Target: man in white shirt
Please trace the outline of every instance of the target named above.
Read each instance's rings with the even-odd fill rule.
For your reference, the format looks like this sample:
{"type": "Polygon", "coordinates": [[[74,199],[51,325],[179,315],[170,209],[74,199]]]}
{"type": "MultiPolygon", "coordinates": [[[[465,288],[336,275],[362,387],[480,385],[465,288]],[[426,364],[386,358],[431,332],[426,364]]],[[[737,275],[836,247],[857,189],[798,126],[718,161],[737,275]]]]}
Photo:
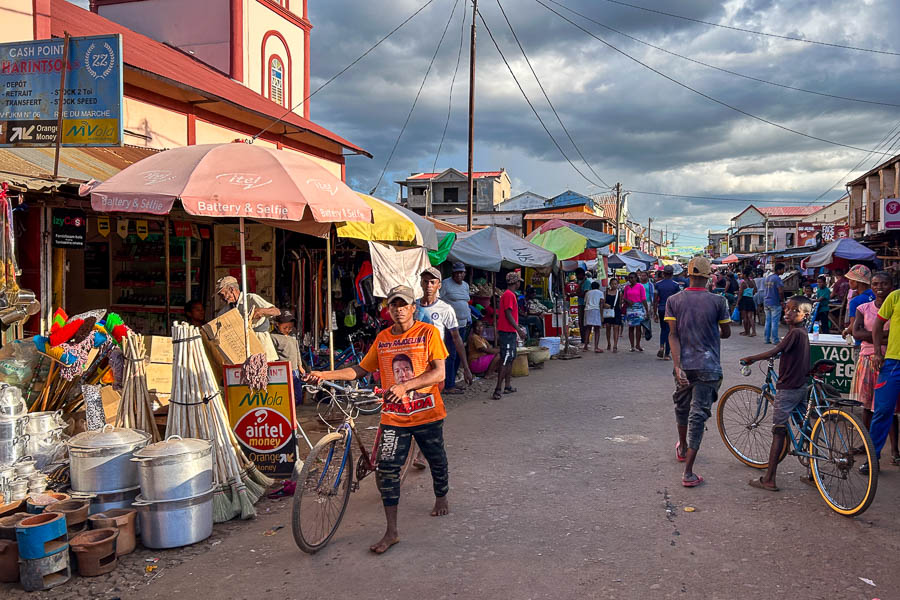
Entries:
{"type": "Polygon", "coordinates": [[[450,366],[456,364],[455,356],[458,355],[464,370],[464,377],[467,384],[472,383],[473,377],[466,356],[466,351],[458,330],[459,326],[455,310],[446,302],[437,297],[442,284],[440,271],[434,267],[430,267],[421,273],[420,283],[424,293],[422,298],[416,304],[423,309],[431,320],[433,325],[438,329],[447,348],[449,355],[445,363],[447,369],[442,394],[461,394],[462,390],[456,387],[456,369],[450,366]]]}

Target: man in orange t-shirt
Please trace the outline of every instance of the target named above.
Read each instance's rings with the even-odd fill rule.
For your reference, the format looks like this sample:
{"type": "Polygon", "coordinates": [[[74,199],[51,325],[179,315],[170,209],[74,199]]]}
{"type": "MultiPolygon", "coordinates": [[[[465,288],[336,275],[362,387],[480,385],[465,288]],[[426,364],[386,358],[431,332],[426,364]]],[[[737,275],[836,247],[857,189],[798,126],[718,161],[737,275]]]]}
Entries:
{"type": "Polygon", "coordinates": [[[416,307],[413,289],[406,286],[397,286],[390,291],[387,300],[393,325],[379,333],[370,349],[359,365],[333,371],[312,372],[306,381],[333,380],[350,381],[380,370],[385,393],[381,419],[382,431],[376,476],[384,507],[387,524],[384,538],[369,548],[379,555],[399,541],[397,522],[401,467],[406,462],[412,439],[415,439],[431,470],[436,501],[431,516],[442,516],[449,513],[447,494],[449,490],[448,464],[443,441],[443,420],[446,414],[439,387],[445,376],[445,363],[448,353],[437,327],[414,319],[416,307]]]}

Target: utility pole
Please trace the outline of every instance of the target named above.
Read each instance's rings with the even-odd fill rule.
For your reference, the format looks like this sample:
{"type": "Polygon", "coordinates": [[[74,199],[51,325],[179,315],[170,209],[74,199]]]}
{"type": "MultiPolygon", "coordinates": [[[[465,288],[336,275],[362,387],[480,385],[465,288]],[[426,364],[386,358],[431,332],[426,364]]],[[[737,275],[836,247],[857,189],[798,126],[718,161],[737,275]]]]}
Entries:
{"type": "Polygon", "coordinates": [[[467,214],[467,231],[471,231],[473,226],[474,176],[473,178],[474,160],[474,121],[475,99],[475,76],[476,40],[477,0],[473,0],[473,14],[471,28],[469,85],[468,142],[468,191],[467,214]]]}
{"type": "Polygon", "coordinates": [[[621,183],[617,183],[615,187],[616,191],[616,209],[615,238],[615,253],[618,254],[620,249],[619,247],[621,212],[621,183]]]}
{"type": "Polygon", "coordinates": [[[648,253],[653,257],[653,243],[651,226],[652,224],[652,218],[648,218],[647,236],[648,244],[648,253]]]}
{"type": "Polygon", "coordinates": [[[664,246],[665,251],[668,252],[668,242],[667,223],[665,226],[664,246]]]}

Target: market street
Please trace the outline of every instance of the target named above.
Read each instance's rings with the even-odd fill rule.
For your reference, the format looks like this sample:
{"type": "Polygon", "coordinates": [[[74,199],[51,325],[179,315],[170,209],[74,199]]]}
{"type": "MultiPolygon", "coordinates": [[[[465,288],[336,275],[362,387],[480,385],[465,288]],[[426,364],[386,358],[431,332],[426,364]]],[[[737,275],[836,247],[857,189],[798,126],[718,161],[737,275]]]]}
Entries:
{"type": "MultiPolygon", "coordinates": [[[[900,576],[889,559],[900,547],[900,518],[894,509],[900,486],[900,471],[885,459],[875,502],[860,518],[848,519],[831,512],[814,489],[800,482],[801,467],[794,457],[787,457],[778,476],[782,492],[772,495],[749,487],[746,481],[760,473],[740,465],[726,450],[711,419],[695,469],[707,480],[701,488],[687,489],[680,486],[680,467],[674,456],[671,364],[657,360],[651,351],[638,355],[624,352],[547,363],[546,367],[514,382],[520,392],[497,402],[470,400],[452,410],[445,428],[451,467],[451,516],[439,519],[427,516],[433,500],[428,474],[412,473],[404,488],[400,516],[401,543],[379,558],[367,549],[383,533],[383,514],[373,480],[368,479],[353,496],[339,532],[323,551],[311,556],[298,551],[290,533],[290,501],[261,503],[257,521],[237,524],[223,543],[172,569],[160,552],[160,575],[149,585],[102,597],[143,598],[310,598],[328,595],[359,598],[637,598],[775,598],[791,594],[800,599],[867,599],[896,597],[900,576]],[[281,524],[286,527],[267,537],[263,533],[281,524]]],[[[738,357],[763,348],[762,338],[734,337],[723,342],[724,389],[741,382],[761,383],[761,374],[743,378],[736,365],[738,357]]]]}

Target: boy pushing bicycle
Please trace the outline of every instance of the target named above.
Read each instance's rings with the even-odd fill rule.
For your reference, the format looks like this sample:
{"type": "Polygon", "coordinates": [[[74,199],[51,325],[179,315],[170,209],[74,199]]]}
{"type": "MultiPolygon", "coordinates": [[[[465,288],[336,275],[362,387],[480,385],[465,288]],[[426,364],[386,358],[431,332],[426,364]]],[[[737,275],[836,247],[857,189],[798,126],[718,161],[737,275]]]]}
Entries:
{"type": "Polygon", "coordinates": [[[389,292],[387,300],[393,325],[379,333],[369,351],[358,365],[333,371],[312,371],[306,381],[317,383],[322,380],[352,381],[380,369],[385,390],[381,420],[382,432],[376,477],[386,516],[386,530],[382,539],[369,548],[375,553],[382,554],[399,541],[397,521],[400,487],[400,473],[414,438],[431,468],[435,500],[432,516],[442,516],[449,513],[447,494],[449,490],[448,464],[443,439],[443,420],[447,414],[438,388],[445,376],[445,363],[448,353],[440,334],[434,325],[415,320],[416,304],[413,290],[406,286],[397,286],[389,292]]]}
{"type": "Polygon", "coordinates": [[[776,482],[776,472],[781,452],[785,444],[787,433],[787,425],[794,410],[807,399],[808,385],[808,374],[810,370],[810,346],[807,332],[813,306],[812,301],[804,296],[794,296],[787,301],[784,318],[790,329],[787,335],[772,349],[757,355],[742,358],[741,363],[747,365],[781,354],[774,406],[773,423],[773,435],[766,474],[749,482],[752,487],[768,491],[779,491],[776,482]]]}

